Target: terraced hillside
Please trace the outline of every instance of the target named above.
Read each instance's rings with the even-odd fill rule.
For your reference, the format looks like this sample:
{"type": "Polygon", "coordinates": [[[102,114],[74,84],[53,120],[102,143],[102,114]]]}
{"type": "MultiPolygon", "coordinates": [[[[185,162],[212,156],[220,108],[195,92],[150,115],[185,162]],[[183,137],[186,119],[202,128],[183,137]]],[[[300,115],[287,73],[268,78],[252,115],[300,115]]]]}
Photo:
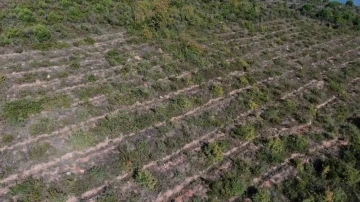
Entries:
{"type": "MultiPolygon", "coordinates": [[[[171,1],[139,1],[141,6],[155,4],[153,12],[162,4],[168,9],[180,8],[180,12],[193,13],[192,19],[201,19],[210,25],[188,23],[182,31],[176,31],[167,24],[162,27],[146,20],[148,14],[152,20],[167,16],[146,13],[138,17],[136,10],[144,7],[134,7],[134,19],[146,19],[136,26],[98,22],[97,27],[110,26],[97,34],[85,31],[76,31],[82,22],[68,19],[75,36],[52,35],[51,41],[40,41],[31,37],[17,38],[3,45],[0,57],[1,122],[0,133],[0,201],[270,201],[359,201],[360,175],[360,128],[360,34],[352,25],[332,26],[318,19],[301,13],[302,1],[297,4],[265,3],[202,1],[192,4],[182,0],[179,5],[171,1]],[[231,10],[228,6],[238,9],[245,5],[250,5],[249,12],[258,9],[258,17],[253,19],[241,12],[231,10]],[[220,10],[225,17],[221,20],[216,14],[195,16],[193,8],[198,8],[201,13],[210,9],[220,10]]],[[[103,1],[108,2],[107,15],[124,2],[103,1]]],[[[75,1],[74,8],[92,4],[75,1]]],[[[33,15],[40,21],[41,15],[34,11],[33,15]]],[[[11,9],[12,4],[4,2],[4,7],[11,9]]],[[[56,8],[58,2],[43,10],[56,8]]],[[[46,6],[50,1],[43,1],[46,6]]]]}

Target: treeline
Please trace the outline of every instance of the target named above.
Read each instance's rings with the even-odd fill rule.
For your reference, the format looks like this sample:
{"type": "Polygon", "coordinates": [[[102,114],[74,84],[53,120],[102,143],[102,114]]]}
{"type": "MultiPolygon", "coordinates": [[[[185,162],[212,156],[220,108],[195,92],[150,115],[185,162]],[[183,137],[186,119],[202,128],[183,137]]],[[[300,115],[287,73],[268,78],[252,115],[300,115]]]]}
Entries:
{"type": "Polygon", "coordinates": [[[136,1],[126,0],[123,1],[117,0],[43,0],[34,2],[26,0],[15,2],[5,2],[3,8],[0,12],[0,46],[20,46],[29,45],[33,48],[47,49],[48,48],[59,48],[66,47],[68,44],[49,43],[61,39],[67,39],[86,35],[90,33],[97,34],[107,32],[103,29],[120,28],[125,28],[133,33],[140,35],[145,39],[177,37],[181,33],[189,29],[194,29],[199,30],[213,28],[218,28],[225,25],[230,21],[237,22],[250,29],[252,28],[252,23],[273,19],[279,16],[286,16],[293,15],[294,12],[286,7],[282,4],[266,4],[260,1],[243,1],[239,0],[223,1],[199,0],[194,1],[186,0],[140,0],[136,1]]]}
{"type": "MultiPolygon", "coordinates": [[[[334,1],[329,2],[325,1],[325,3],[322,1],[310,1],[310,2],[303,4],[298,10],[304,15],[324,21],[332,24],[336,28],[353,28],[360,31],[360,17],[358,13],[358,8],[354,6],[353,2],[351,1],[346,2],[346,4],[342,4],[338,2],[334,1]]],[[[296,7],[294,4],[292,7],[296,7]]]]}

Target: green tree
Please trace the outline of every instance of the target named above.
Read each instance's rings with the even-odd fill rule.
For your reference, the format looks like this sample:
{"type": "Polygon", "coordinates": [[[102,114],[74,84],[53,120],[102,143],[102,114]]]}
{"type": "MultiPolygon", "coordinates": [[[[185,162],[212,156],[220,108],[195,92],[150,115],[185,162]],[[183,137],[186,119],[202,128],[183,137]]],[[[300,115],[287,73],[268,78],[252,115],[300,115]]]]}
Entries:
{"type": "Polygon", "coordinates": [[[351,0],[347,0],[349,1],[346,1],[345,5],[350,6],[354,6],[354,2],[351,0]]]}
{"type": "Polygon", "coordinates": [[[42,42],[43,42],[47,41],[51,39],[51,31],[45,26],[41,24],[39,24],[34,27],[34,35],[37,40],[37,41],[42,42]]]}

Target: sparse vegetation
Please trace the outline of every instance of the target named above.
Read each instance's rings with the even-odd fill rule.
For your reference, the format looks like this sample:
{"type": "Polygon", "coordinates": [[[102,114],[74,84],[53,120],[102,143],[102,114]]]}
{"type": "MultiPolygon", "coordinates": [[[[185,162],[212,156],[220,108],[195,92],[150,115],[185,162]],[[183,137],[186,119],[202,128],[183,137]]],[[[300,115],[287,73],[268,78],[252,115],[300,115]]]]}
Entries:
{"type": "Polygon", "coordinates": [[[119,65],[124,64],[125,60],[125,59],[121,52],[117,50],[111,50],[107,52],[105,57],[106,57],[107,60],[111,66],[115,66],[119,65]]]}
{"type": "Polygon", "coordinates": [[[359,123],[360,92],[358,87],[360,74],[359,47],[359,8],[350,1],[344,4],[328,1],[263,1],[233,0],[229,1],[151,0],[125,1],[104,0],[94,1],[49,0],[33,1],[26,0],[6,1],[0,3],[0,147],[0,201],[218,201],[252,201],[256,202],[281,201],[358,201],[360,140],[359,123]]]}
{"type": "Polygon", "coordinates": [[[31,115],[36,113],[40,113],[42,111],[43,107],[41,106],[41,102],[33,100],[27,99],[23,99],[25,100],[21,100],[7,103],[6,102],[3,111],[3,116],[10,122],[14,123],[23,121],[31,115]]]}
{"type": "Polygon", "coordinates": [[[69,141],[72,147],[77,150],[83,149],[92,145],[95,143],[95,138],[90,134],[85,132],[79,131],[74,133],[69,137],[69,141]]]}

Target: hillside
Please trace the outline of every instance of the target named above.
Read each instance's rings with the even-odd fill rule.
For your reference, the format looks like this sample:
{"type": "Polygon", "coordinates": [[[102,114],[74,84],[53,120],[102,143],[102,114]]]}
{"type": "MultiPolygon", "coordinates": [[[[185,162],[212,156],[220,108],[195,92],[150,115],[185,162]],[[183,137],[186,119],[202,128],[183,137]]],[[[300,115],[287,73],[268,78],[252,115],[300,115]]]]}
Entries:
{"type": "Polygon", "coordinates": [[[250,201],[257,202],[280,201],[316,201],[333,202],[360,201],[360,8],[353,5],[314,0],[310,1],[184,0],[58,0],[45,0],[39,1],[17,0],[0,2],[0,201],[178,201],[250,201]]]}

